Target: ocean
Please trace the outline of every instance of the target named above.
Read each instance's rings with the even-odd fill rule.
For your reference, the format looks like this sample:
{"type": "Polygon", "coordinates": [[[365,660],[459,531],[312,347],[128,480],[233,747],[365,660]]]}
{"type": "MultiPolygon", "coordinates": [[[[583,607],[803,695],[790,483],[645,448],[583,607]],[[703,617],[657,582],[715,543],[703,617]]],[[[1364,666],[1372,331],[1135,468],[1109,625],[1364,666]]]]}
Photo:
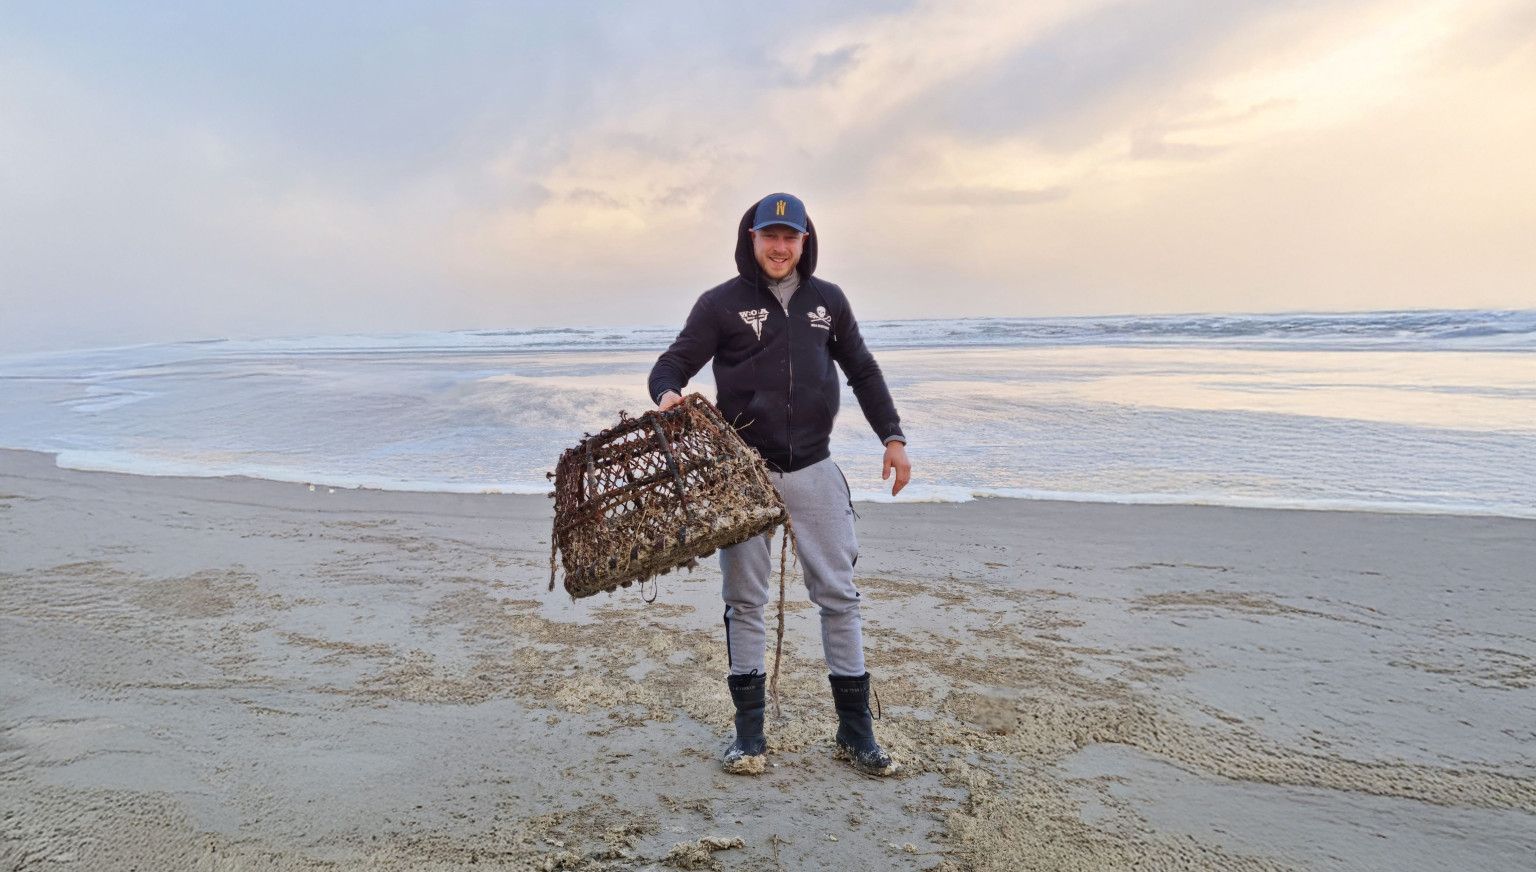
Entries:
{"type": "MultiPolygon", "coordinates": [[[[873,321],[862,324],[902,414],[915,476],[897,502],[1008,498],[1470,514],[1536,518],[1536,310],[1395,312],[873,321]]],[[[324,486],[436,491],[544,493],[560,451],[619,419],[651,408],[644,383],[651,364],[681,325],[663,327],[496,330],[203,341],[0,357],[0,447],[55,452],[62,467],[152,475],[240,475],[324,486]]],[[[847,387],[831,446],[858,500],[892,500],[880,476],[881,448],[847,387]]],[[[708,366],[691,386],[713,398],[708,366]]]]}

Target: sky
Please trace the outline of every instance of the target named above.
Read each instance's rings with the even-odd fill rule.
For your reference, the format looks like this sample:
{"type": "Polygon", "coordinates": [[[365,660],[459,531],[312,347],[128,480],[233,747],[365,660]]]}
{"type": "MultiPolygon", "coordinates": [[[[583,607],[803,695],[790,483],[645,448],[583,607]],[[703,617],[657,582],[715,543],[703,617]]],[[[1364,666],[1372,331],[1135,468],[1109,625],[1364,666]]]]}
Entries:
{"type": "Polygon", "coordinates": [[[225,4],[0,2],[0,352],[205,338],[479,328],[679,324],[699,292],[731,276],[735,221],[759,197],[782,189],[802,196],[821,235],[819,275],[842,285],[860,319],[1536,306],[1536,4],[1527,0],[985,2],[408,3],[225,4]]]}

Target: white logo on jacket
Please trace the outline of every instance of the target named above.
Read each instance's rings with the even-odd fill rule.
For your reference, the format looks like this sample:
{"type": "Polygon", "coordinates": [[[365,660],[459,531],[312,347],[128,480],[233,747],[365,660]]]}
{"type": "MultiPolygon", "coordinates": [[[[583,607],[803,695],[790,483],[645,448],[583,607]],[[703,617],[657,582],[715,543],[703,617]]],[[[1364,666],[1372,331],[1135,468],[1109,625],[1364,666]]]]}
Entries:
{"type": "Polygon", "coordinates": [[[737,312],[745,323],[752,327],[758,340],[761,341],[762,327],[769,314],[769,310],[765,308],[760,309],[737,312]]]}
{"type": "Polygon", "coordinates": [[[831,331],[831,326],[832,318],[827,312],[824,306],[817,306],[815,312],[807,314],[812,326],[831,331]]]}

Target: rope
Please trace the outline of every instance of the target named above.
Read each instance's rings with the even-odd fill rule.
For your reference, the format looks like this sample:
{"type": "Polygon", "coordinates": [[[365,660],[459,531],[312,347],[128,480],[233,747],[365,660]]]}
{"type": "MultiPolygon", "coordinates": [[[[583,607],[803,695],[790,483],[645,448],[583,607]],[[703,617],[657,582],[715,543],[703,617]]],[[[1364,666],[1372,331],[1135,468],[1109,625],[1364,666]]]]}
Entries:
{"type": "Polygon", "coordinates": [[[554,590],[556,578],[556,556],[558,545],[558,535],[552,532],[551,539],[550,566],[550,576],[548,590],[550,593],[554,590]]]}
{"type": "MultiPolygon", "coordinates": [[[[778,688],[785,622],[786,576],[787,551],[794,534],[791,521],[786,513],[783,539],[781,543],[779,596],[778,601],[775,655],[773,668],[769,684],[769,691],[774,705],[775,717],[783,718],[778,688]]],[[[796,546],[795,553],[797,558],[798,550],[796,546]]]]}

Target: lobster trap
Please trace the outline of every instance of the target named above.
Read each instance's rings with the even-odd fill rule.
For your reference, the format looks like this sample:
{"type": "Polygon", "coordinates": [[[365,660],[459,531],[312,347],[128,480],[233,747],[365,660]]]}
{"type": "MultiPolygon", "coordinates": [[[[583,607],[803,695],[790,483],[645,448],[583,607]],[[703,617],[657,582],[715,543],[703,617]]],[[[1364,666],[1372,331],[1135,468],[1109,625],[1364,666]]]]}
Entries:
{"type": "Polygon", "coordinates": [[[787,511],[769,480],[764,463],[703,396],[695,392],[667,412],[651,411],[635,419],[620,411],[620,423],[563,452],[553,473],[555,509],[550,562],[550,590],[555,586],[557,552],[564,571],[564,588],[575,599],[643,581],[680,567],[693,568],[697,560],[724,546],[738,544],[788,521],[787,511]]]}

